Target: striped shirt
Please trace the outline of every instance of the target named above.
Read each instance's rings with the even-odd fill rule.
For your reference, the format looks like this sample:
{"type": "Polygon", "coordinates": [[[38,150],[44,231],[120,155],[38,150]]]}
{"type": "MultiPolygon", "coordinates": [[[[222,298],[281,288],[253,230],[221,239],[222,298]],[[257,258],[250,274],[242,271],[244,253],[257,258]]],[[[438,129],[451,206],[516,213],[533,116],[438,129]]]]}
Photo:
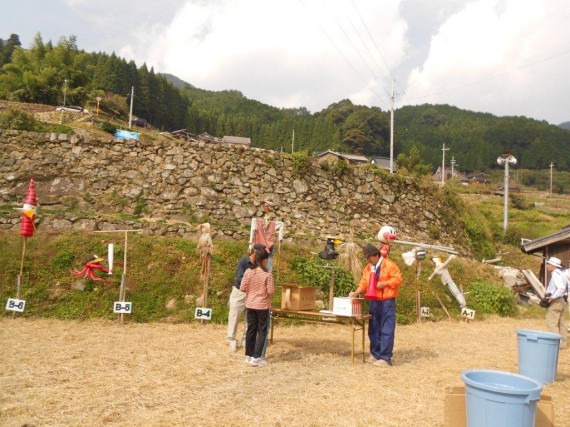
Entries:
{"type": "Polygon", "coordinates": [[[259,267],[255,269],[249,269],[245,272],[241,283],[240,290],[246,293],[246,299],[245,304],[246,308],[259,310],[270,309],[271,307],[271,296],[274,292],[275,289],[271,272],[267,272],[259,267]]]}

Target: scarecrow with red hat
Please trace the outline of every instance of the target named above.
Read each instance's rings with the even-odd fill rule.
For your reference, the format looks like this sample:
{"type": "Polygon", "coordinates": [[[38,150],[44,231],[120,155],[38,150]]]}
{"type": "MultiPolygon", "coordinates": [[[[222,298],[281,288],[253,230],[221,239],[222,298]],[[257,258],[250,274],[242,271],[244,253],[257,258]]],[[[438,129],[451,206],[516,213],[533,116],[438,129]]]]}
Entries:
{"type": "Polygon", "coordinates": [[[36,229],[35,225],[36,213],[38,204],[35,191],[35,184],[33,178],[30,181],[24,204],[22,208],[14,208],[22,212],[20,233],[23,238],[32,237],[36,229]]]}
{"type": "Polygon", "coordinates": [[[20,267],[20,272],[17,278],[17,299],[19,299],[21,295],[21,279],[23,274],[23,270],[26,247],[27,238],[32,237],[36,229],[35,224],[36,212],[38,204],[36,196],[34,179],[31,178],[29,184],[23,208],[14,208],[22,212],[20,233],[22,237],[22,253],[20,267]]]}

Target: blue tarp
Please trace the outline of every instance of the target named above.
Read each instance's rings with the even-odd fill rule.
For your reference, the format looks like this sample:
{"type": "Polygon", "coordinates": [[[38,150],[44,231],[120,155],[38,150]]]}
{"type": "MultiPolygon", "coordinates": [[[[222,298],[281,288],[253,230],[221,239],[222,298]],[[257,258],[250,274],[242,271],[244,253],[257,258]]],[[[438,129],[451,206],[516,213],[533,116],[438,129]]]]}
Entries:
{"type": "Polygon", "coordinates": [[[133,132],[125,130],[116,130],[114,136],[117,139],[123,139],[127,140],[132,139],[139,141],[139,133],[137,132],[133,132]]]}

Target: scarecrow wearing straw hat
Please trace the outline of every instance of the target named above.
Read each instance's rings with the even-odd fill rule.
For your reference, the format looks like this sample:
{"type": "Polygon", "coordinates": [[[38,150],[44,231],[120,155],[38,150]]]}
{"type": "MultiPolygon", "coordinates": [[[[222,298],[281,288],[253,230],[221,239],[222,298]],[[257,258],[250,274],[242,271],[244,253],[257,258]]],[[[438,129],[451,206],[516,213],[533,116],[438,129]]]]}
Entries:
{"type": "Polygon", "coordinates": [[[102,266],[101,263],[104,259],[96,255],[92,255],[85,260],[83,268],[81,271],[73,270],[72,273],[76,275],[83,275],[83,278],[90,278],[95,281],[101,281],[104,279],[97,277],[94,273],[95,270],[99,270],[108,273],[111,271],[102,266]]]}

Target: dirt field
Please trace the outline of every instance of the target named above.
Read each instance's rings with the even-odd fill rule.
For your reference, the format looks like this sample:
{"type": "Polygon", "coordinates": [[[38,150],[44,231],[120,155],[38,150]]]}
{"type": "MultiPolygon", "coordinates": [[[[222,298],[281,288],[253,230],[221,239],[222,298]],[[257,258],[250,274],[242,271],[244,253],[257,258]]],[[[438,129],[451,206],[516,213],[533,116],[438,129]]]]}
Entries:
{"type": "MultiPolygon", "coordinates": [[[[274,343],[268,350],[266,368],[246,367],[242,351],[230,354],[225,343],[225,327],[218,325],[120,324],[100,321],[81,322],[3,318],[0,323],[0,425],[5,426],[193,426],[380,426],[443,426],[445,387],[462,384],[460,372],[467,369],[492,369],[517,372],[517,328],[544,330],[543,321],[494,318],[469,324],[455,321],[397,327],[394,367],[384,369],[361,363],[350,365],[350,327],[333,325],[276,326],[274,343]]],[[[558,369],[558,381],[545,387],[544,393],[553,396],[556,426],[570,425],[570,350],[561,351],[558,369]]]]}

